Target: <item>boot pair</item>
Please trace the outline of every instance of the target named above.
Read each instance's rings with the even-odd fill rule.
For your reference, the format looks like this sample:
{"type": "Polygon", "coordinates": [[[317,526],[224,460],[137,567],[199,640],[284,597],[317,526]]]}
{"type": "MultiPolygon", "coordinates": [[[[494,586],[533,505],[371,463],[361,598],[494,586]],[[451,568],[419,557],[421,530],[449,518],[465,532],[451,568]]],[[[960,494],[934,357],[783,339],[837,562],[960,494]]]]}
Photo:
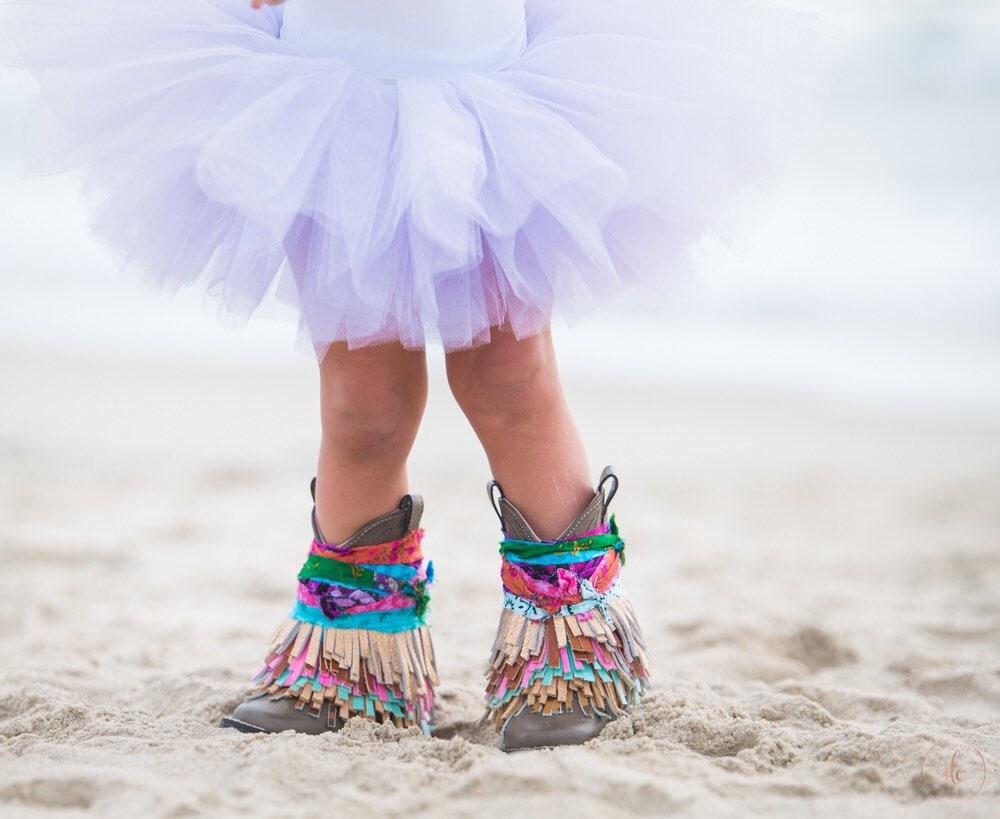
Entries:
{"type": "MultiPolygon", "coordinates": [[[[433,566],[423,562],[420,495],[406,495],[397,509],[368,523],[342,545],[327,544],[312,513],[314,539],[299,578],[297,601],[289,616],[272,635],[264,665],[253,678],[259,687],[221,725],[249,732],[295,731],[312,734],[338,729],[354,715],[432,732],[434,687],[438,682],[431,639],[425,619],[433,566]]],[[[496,728],[505,751],[581,743],[593,738],[610,721],[637,704],[650,676],[645,647],[632,606],[618,579],[626,548],[607,509],[619,485],[611,467],[603,472],[592,501],[555,541],[542,541],[494,480],[489,485],[490,498],[505,534],[501,546],[504,604],[486,675],[486,717],[496,728]]]]}

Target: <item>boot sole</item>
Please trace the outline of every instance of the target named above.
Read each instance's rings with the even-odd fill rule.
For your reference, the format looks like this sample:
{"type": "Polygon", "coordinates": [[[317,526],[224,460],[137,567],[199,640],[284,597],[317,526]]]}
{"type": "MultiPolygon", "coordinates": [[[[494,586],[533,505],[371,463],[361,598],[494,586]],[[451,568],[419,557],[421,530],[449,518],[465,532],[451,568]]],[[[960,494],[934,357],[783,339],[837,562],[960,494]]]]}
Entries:
{"type": "Polygon", "coordinates": [[[270,733],[269,731],[242,721],[234,719],[230,717],[225,717],[220,722],[220,727],[225,728],[232,728],[243,733],[253,734],[256,733],[270,733]]]}

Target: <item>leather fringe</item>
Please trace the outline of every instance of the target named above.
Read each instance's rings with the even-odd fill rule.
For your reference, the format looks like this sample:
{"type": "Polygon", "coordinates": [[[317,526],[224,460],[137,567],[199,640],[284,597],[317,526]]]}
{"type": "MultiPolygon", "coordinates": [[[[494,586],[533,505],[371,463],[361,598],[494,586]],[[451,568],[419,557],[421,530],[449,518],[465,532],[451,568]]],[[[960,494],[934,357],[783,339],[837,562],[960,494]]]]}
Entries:
{"type": "Polygon", "coordinates": [[[507,719],[525,709],[547,715],[575,709],[574,702],[587,713],[594,712],[614,717],[638,703],[642,692],[648,687],[650,672],[646,648],[631,601],[625,596],[607,600],[602,607],[580,614],[554,615],[541,620],[531,620],[509,609],[503,610],[487,673],[487,719],[499,729],[507,719]]]}
{"type": "Polygon", "coordinates": [[[325,702],[330,701],[329,720],[363,716],[381,722],[391,722],[400,727],[418,726],[427,731],[433,712],[433,687],[439,683],[430,632],[426,626],[403,632],[387,633],[364,629],[333,629],[288,618],[272,633],[264,666],[253,679],[260,684],[256,695],[295,698],[297,708],[306,708],[318,719],[325,702]]]}

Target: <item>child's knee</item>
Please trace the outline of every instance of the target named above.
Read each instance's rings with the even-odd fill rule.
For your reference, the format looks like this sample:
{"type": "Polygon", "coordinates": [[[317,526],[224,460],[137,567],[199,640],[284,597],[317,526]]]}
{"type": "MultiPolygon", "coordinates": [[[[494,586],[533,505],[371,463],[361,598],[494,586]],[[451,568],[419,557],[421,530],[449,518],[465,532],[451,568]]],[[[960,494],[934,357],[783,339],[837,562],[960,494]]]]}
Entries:
{"type": "Polygon", "coordinates": [[[321,416],[324,440],[346,457],[370,458],[384,454],[388,456],[397,451],[408,451],[420,422],[426,397],[426,380],[421,378],[361,379],[353,377],[340,379],[328,377],[324,383],[321,405],[321,416]]]}
{"type": "Polygon", "coordinates": [[[472,351],[448,363],[449,384],[456,401],[473,422],[508,424],[516,424],[546,410],[559,392],[559,381],[554,359],[542,343],[532,340],[516,344],[492,345],[472,351]]]}
{"type": "Polygon", "coordinates": [[[345,400],[324,403],[322,414],[323,437],[326,444],[335,448],[341,457],[357,460],[376,458],[383,455],[391,456],[394,452],[408,450],[413,438],[415,423],[410,412],[390,401],[351,401],[348,396],[345,400]]]}

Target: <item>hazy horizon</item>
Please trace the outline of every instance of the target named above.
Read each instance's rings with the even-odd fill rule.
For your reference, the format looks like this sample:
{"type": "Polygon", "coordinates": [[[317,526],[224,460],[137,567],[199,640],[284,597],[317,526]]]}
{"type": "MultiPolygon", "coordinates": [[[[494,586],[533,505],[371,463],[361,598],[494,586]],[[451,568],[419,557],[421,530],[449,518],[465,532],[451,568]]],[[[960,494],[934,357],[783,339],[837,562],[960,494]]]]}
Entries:
{"type": "MultiPolygon", "coordinates": [[[[796,393],[952,414],[1000,418],[1000,230],[1000,11],[993,2],[928,0],[813,0],[784,4],[827,12],[845,46],[834,94],[814,128],[782,198],[749,249],[736,259],[716,253],[701,280],[683,283],[662,299],[631,298],[561,334],[567,368],[586,366],[590,356],[603,355],[623,372],[673,383],[796,393]],[[609,335],[628,346],[625,356],[609,349],[609,335]]],[[[60,347],[153,356],[295,361],[293,313],[274,306],[237,334],[220,330],[200,294],[188,292],[171,301],[145,291],[118,273],[81,227],[76,178],[22,179],[20,153],[21,123],[34,92],[31,80],[19,72],[0,69],[0,203],[6,216],[0,227],[0,342],[6,347],[60,347]]],[[[4,41],[0,61],[11,52],[4,41]]]]}

